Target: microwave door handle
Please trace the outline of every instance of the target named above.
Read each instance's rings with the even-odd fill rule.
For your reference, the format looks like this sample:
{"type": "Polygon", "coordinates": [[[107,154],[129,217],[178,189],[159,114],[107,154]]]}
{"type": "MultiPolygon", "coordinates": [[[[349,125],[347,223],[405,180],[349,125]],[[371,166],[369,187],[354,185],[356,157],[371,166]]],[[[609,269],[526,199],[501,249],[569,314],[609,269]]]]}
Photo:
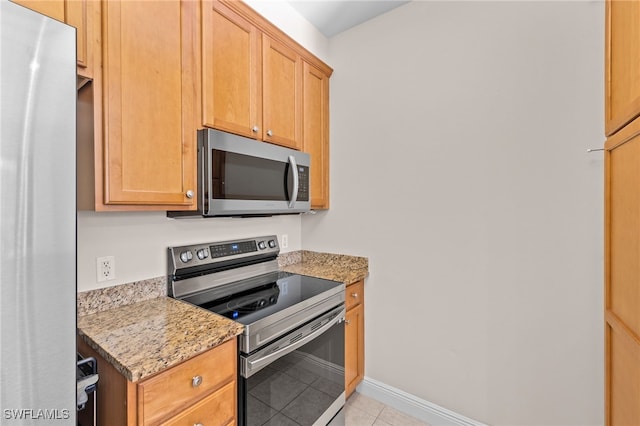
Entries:
{"type": "Polygon", "coordinates": [[[297,165],[295,159],[293,155],[289,155],[288,158],[289,163],[293,172],[293,189],[291,199],[289,203],[289,208],[293,208],[297,200],[298,195],[299,183],[299,178],[297,165]]]}

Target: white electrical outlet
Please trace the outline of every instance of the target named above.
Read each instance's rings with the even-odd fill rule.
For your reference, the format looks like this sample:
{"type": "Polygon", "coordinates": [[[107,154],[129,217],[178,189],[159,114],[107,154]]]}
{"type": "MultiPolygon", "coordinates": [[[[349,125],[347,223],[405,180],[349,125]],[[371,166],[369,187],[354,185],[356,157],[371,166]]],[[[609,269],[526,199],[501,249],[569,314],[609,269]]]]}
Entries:
{"type": "Polygon", "coordinates": [[[98,257],[97,260],[97,281],[101,282],[115,279],[115,260],[114,256],[98,257]]]}
{"type": "Polygon", "coordinates": [[[283,234],[281,237],[280,245],[282,249],[284,249],[288,248],[288,234],[283,234]]]}

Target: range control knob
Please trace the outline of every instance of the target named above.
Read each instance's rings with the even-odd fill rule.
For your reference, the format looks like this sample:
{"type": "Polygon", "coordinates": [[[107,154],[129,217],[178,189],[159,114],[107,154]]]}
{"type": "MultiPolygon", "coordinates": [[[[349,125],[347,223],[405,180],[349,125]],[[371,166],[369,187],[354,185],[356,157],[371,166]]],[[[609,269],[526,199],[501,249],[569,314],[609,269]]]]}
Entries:
{"type": "Polygon", "coordinates": [[[186,263],[192,260],[193,256],[191,251],[184,251],[180,253],[180,258],[183,263],[186,263]]]}
{"type": "Polygon", "coordinates": [[[270,248],[274,248],[276,247],[276,243],[275,240],[269,240],[268,244],[270,248]]]}
{"type": "Polygon", "coordinates": [[[197,250],[196,254],[198,258],[198,259],[202,260],[207,258],[209,256],[208,249],[204,248],[205,249],[201,249],[197,250]]]}
{"type": "Polygon", "coordinates": [[[260,241],[258,244],[259,249],[262,250],[266,248],[266,245],[264,241],[260,241]]]}

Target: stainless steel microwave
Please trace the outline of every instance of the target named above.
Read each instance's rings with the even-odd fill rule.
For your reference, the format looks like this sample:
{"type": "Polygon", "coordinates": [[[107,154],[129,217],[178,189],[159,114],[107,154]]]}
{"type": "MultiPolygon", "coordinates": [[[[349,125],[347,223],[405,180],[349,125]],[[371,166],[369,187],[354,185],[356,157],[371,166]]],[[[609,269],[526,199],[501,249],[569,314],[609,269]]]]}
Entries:
{"type": "Polygon", "coordinates": [[[168,217],[203,216],[263,216],[298,213],[310,211],[310,158],[309,154],[244,137],[212,129],[198,130],[198,211],[167,212],[168,217]]]}

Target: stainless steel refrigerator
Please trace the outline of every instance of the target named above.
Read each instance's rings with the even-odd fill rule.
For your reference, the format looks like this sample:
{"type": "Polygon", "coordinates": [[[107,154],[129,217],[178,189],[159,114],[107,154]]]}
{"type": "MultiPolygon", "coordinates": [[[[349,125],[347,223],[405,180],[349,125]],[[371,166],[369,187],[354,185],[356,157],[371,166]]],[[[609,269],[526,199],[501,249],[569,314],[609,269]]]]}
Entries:
{"type": "Polygon", "coordinates": [[[76,106],[75,29],[71,27],[5,0],[0,1],[0,267],[0,425],[73,425],[76,418],[76,240],[75,152],[76,106]]]}

